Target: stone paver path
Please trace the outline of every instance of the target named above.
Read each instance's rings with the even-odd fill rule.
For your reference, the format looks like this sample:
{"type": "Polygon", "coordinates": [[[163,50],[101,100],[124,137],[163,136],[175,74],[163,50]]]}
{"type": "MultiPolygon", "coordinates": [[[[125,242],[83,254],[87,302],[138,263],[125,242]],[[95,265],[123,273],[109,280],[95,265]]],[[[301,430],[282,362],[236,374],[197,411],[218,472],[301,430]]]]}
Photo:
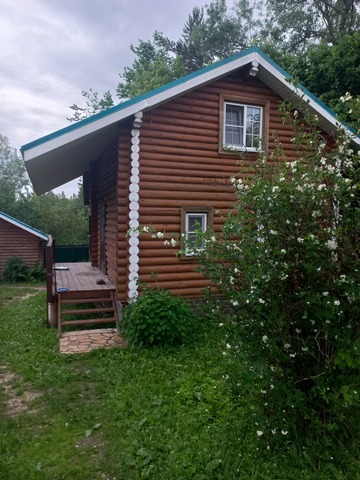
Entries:
{"type": "Polygon", "coordinates": [[[84,330],[80,331],[64,332],[60,338],[60,353],[68,354],[85,353],[97,348],[102,348],[125,347],[125,342],[119,335],[117,329],[94,329],[92,330],[84,330]]]}

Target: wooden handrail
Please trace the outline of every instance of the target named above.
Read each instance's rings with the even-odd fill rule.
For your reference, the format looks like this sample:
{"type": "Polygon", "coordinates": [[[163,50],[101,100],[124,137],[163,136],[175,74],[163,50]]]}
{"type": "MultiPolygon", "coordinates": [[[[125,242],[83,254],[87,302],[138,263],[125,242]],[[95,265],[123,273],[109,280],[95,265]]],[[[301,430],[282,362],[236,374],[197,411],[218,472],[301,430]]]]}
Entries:
{"type": "Polygon", "coordinates": [[[56,289],[55,284],[55,278],[53,270],[54,262],[55,242],[50,234],[48,240],[46,247],[46,253],[45,257],[46,261],[46,279],[47,301],[49,303],[53,303],[55,300],[55,293],[56,289]]]}

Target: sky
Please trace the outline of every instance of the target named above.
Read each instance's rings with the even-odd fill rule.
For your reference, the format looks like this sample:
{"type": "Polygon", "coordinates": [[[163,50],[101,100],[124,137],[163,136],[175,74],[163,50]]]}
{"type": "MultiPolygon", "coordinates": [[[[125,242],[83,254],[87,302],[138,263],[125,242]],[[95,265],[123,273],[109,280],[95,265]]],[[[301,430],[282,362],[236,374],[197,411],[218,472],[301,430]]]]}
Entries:
{"type": "MultiPolygon", "coordinates": [[[[151,39],[154,31],[158,30],[173,40],[179,39],[184,25],[194,6],[203,6],[207,0],[0,0],[0,134],[7,137],[11,146],[19,150],[21,146],[69,125],[66,119],[73,114],[69,107],[73,104],[83,105],[82,90],[93,89],[101,94],[108,90],[114,93],[124,67],[131,66],[134,56],[129,48],[131,44],[137,45],[138,41],[151,39]]],[[[70,195],[77,192],[77,181],[55,190],[70,195]]],[[[233,1],[227,2],[230,8],[233,1]]]]}

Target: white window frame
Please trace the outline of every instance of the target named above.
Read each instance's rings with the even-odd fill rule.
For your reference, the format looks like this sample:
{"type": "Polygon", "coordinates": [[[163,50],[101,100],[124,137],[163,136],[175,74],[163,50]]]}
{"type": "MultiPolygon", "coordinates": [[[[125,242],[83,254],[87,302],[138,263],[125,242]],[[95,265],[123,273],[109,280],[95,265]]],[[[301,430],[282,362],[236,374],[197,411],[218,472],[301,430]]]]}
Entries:
{"type": "Polygon", "coordinates": [[[264,108],[260,105],[251,104],[229,101],[224,101],[223,126],[223,150],[228,151],[245,151],[254,152],[258,151],[261,147],[262,136],[263,126],[264,108]],[[243,108],[243,125],[239,125],[239,130],[243,132],[243,144],[230,144],[226,143],[226,127],[236,127],[236,125],[226,124],[226,113],[228,105],[243,108]],[[259,129],[259,135],[254,136],[254,139],[258,137],[258,145],[249,147],[245,146],[247,142],[246,121],[248,113],[248,108],[255,108],[260,110],[259,129]]]}
{"type": "Polygon", "coordinates": [[[203,249],[201,248],[193,249],[189,249],[187,244],[189,236],[189,234],[196,234],[200,227],[198,229],[190,231],[189,228],[189,220],[194,216],[203,218],[203,221],[201,227],[202,232],[205,233],[205,232],[207,228],[208,218],[208,213],[206,212],[194,212],[190,211],[185,213],[185,237],[186,241],[185,254],[187,256],[193,256],[195,255],[203,249]]]}

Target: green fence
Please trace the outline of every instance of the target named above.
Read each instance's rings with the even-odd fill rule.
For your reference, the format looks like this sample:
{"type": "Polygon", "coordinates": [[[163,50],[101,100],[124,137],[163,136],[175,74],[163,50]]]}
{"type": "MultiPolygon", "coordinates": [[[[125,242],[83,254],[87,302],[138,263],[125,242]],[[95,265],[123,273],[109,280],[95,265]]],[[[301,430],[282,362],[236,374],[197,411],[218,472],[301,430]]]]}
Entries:
{"type": "Polygon", "coordinates": [[[89,252],[89,245],[55,245],[55,263],[65,263],[84,262],[88,262],[90,257],[89,252]]]}

